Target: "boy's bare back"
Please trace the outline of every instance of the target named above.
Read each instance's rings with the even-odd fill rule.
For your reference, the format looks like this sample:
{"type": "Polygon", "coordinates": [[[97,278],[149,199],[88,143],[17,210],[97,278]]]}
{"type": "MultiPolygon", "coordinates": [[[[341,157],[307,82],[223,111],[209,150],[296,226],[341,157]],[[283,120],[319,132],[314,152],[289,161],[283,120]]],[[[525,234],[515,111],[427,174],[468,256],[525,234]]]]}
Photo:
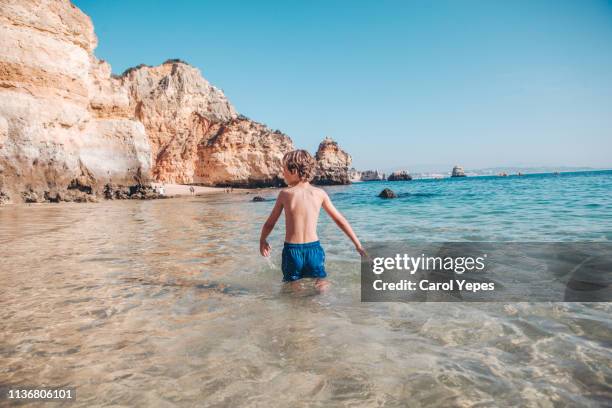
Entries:
{"type": "Polygon", "coordinates": [[[313,186],[308,183],[301,183],[297,185],[283,190],[279,194],[279,200],[285,212],[285,223],[286,227],[285,236],[285,242],[292,243],[300,243],[313,242],[318,240],[317,229],[317,224],[321,207],[328,198],[327,194],[321,189],[313,186]]]}

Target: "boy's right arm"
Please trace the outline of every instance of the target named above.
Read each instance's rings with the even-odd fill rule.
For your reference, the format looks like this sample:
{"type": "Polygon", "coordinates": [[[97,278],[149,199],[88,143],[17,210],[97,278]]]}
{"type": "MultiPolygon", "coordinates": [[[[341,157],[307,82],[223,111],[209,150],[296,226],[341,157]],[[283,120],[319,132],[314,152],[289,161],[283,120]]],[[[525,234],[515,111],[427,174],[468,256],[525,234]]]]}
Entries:
{"type": "Polygon", "coordinates": [[[260,239],[260,252],[262,256],[267,257],[270,255],[271,248],[268,242],[267,243],[267,238],[272,231],[276,223],[282,212],[283,208],[283,200],[284,194],[282,190],[278,196],[275,205],[272,210],[268,218],[264,224],[262,228],[260,239]]]}

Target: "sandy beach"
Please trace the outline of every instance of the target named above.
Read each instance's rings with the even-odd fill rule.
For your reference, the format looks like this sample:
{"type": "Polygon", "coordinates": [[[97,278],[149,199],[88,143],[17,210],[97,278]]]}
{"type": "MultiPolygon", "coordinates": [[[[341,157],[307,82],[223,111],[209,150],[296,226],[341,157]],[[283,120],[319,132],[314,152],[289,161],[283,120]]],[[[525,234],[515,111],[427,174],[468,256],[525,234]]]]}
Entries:
{"type": "Polygon", "coordinates": [[[188,196],[193,194],[189,191],[192,186],[195,190],[195,195],[199,195],[213,193],[220,193],[225,192],[226,189],[222,187],[217,187],[195,186],[178,184],[164,183],[152,183],[152,186],[157,189],[163,186],[164,190],[164,194],[167,196],[188,196]]]}

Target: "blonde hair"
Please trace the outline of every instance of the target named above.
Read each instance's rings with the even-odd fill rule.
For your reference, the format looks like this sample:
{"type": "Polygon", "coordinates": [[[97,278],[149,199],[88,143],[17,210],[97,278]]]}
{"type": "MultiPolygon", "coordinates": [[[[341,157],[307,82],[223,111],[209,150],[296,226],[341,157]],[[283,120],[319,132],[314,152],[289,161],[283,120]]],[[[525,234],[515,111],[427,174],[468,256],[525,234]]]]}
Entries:
{"type": "Polygon", "coordinates": [[[283,158],[283,164],[291,173],[296,172],[301,181],[310,181],[314,178],[316,169],[316,162],[312,155],[305,150],[299,149],[301,150],[296,150],[286,153],[283,158]]]}

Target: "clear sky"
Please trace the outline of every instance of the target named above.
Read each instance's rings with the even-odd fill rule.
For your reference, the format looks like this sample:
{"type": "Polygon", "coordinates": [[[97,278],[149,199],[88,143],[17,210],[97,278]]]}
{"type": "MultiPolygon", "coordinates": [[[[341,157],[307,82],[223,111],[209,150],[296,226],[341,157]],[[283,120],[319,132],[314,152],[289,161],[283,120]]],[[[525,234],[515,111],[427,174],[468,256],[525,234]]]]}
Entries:
{"type": "Polygon", "coordinates": [[[314,151],[325,135],[333,136],[352,156],[356,168],[403,168],[413,171],[444,169],[456,163],[470,169],[501,166],[577,166],[612,167],[612,1],[516,0],[354,1],[225,1],[164,1],[74,0],[75,4],[92,17],[99,40],[96,56],[110,62],[116,74],[141,63],[156,65],[169,58],[180,58],[199,68],[208,80],[223,91],[240,113],[290,135],[297,146],[314,151]]]}

